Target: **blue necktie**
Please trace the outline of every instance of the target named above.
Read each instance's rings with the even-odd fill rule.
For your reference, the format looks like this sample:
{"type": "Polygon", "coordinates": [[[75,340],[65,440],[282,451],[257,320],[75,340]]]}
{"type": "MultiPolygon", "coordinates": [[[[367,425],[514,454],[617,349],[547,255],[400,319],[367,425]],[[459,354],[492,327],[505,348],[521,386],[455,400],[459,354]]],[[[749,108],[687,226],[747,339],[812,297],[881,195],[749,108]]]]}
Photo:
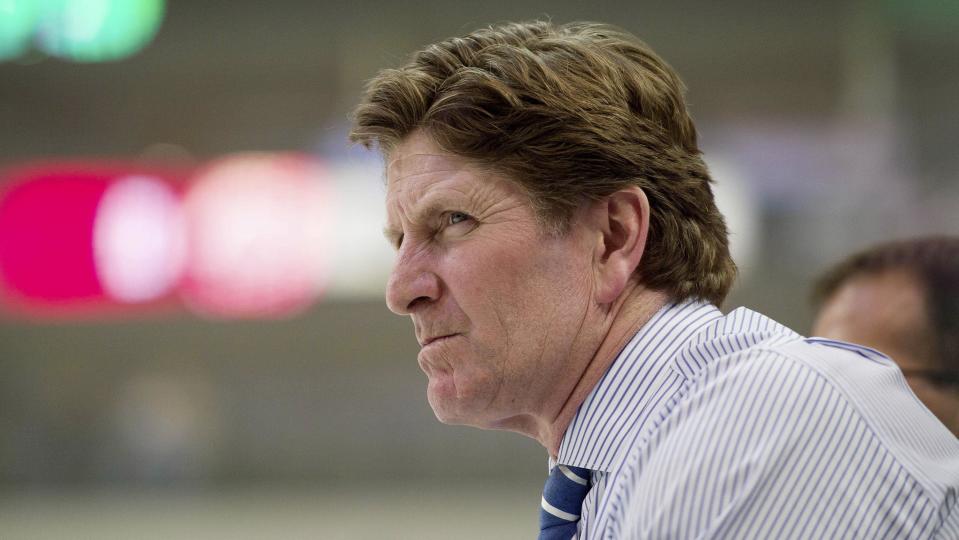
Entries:
{"type": "Polygon", "coordinates": [[[540,532],[538,540],[569,540],[575,535],[583,501],[590,487],[590,470],[583,468],[561,465],[556,465],[552,470],[545,484],[540,513],[540,532]]]}

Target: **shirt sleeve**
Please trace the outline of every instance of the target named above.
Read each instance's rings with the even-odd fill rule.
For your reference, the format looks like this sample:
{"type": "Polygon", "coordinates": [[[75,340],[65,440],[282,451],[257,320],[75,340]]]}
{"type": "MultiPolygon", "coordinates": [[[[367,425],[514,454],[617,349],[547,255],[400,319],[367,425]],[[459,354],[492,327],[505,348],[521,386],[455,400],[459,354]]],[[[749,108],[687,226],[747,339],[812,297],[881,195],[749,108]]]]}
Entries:
{"type": "Polygon", "coordinates": [[[611,494],[607,538],[930,538],[942,520],[928,493],[883,446],[865,420],[832,384],[810,367],[772,350],[752,350],[715,361],[694,381],[684,399],[666,415],[649,440],[637,445],[611,494]]]}

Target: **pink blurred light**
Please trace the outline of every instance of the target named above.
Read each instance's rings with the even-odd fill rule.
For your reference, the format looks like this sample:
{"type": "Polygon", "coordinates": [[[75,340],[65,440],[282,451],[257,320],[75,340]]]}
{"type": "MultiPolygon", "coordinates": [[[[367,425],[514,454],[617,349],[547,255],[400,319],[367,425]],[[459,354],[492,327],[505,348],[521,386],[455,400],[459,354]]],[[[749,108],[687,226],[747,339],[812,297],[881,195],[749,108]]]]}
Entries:
{"type": "Polygon", "coordinates": [[[323,179],[323,171],[317,162],[301,155],[248,153],[227,157],[212,163],[198,175],[185,200],[190,245],[187,260],[187,275],[181,293],[188,306],[204,315],[232,318],[289,316],[305,309],[319,296],[328,274],[327,209],[328,197],[323,179]]]}

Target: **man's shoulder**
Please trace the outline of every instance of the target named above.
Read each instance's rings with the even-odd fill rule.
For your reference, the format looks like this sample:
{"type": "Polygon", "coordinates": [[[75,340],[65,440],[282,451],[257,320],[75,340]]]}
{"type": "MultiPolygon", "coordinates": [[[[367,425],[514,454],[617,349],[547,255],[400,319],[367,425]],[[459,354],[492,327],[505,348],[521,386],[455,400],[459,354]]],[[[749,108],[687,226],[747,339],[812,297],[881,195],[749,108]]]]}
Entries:
{"type": "Polygon", "coordinates": [[[800,342],[783,346],[780,352],[786,357],[811,369],[830,384],[854,412],[869,428],[876,439],[930,494],[937,498],[945,497],[947,493],[959,490],[959,441],[912,392],[902,373],[893,360],[878,351],[854,344],[819,338],[808,338],[800,342]]]}
{"type": "Polygon", "coordinates": [[[613,505],[625,516],[640,516],[637,537],[688,536],[685,526],[717,536],[778,537],[785,531],[807,531],[809,537],[872,536],[878,529],[935,530],[937,522],[952,512],[959,483],[959,442],[926,432],[928,411],[901,404],[914,400],[888,358],[861,356],[856,350],[774,332],[766,337],[752,335],[751,343],[726,354],[714,354],[692,377],[648,436],[638,441],[612,492],[613,505]],[[854,380],[866,386],[868,391],[847,389],[854,380]]]}
{"type": "MultiPolygon", "coordinates": [[[[740,308],[716,321],[688,340],[671,365],[686,381],[635,442],[635,448],[653,461],[708,447],[712,453],[735,452],[749,452],[769,463],[776,463],[797,452],[826,451],[818,445],[834,439],[837,456],[863,451],[850,442],[850,433],[899,466],[934,498],[943,497],[947,489],[959,489],[959,442],[912,393],[895,363],[880,352],[849,343],[805,337],[756,311],[740,308]],[[676,447],[663,454],[656,449],[691,444],[676,454],[676,447]]],[[[719,464],[707,453],[700,458],[719,464]]],[[[689,454],[683,459],[697,459],[689,454]]]]}
{"type": "MultiPolygon", "coordinates": [[[[766,459],[778,462],[777,452],[790,453],[793,445],[805,445],[806,449],[817,448],[822,441],[839,441],[853,432],[901,467],[905,475],[912,477],[932,498],[941,499],[950,490],[959,489],[959,442],[912,393],[895,363],[879,352],[852,344],[775,332],[751,337],[751,343],[724,355],[716,355],[689,379],[687,390],[670,411],[671,418],[661,425],[668,432],[697,433],[715,447],[730,445],[744,449],[751,445],[764,448],[766,459]]],[[[701,343],[695,346],[716,349],[716,339],[744,339],[741,335],[727,334],[701,343]]],[[[852,453],[861,451],[851,444],[845,445],[836,442],[839,453],[852,453]]]]}

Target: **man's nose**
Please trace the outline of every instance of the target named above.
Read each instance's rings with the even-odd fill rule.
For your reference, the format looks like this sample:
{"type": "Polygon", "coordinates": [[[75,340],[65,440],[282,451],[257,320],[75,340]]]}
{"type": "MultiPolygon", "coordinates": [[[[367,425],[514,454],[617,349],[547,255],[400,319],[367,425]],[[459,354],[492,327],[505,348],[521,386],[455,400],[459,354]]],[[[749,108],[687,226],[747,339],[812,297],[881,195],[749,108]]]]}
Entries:
{"type": "Polygon", "coordinates": [[[440,293],[440,285],[439,278],[429,267],[423,253],[404,252],[401,250],[389,278],[386,294],[386,302],[390,310],[399,315],[409,315],[416,311],[419,306],[427,305],[438,298],[440,293]]]}

